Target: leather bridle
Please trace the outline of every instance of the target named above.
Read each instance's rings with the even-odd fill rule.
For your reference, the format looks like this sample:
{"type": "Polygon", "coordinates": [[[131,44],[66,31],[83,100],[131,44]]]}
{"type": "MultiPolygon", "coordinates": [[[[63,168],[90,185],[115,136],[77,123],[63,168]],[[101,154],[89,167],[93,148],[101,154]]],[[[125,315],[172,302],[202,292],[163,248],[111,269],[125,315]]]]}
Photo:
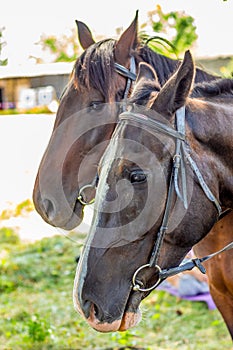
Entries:
{"type": "Polygon", "coordinates": [[[182,107],[177,111],[175,116],[176,120],[176,129],[161,122],[139,113],[127,112],[123,112],[119,117],[120,121],[135,122],[147,127],[157,133],[159,132],[174,138],[176,143],[175,152],[173,159],[173,164],[168,191],[167,199],[165,207],[162,221],[152,252],[149,263],[141,266],[134,273],[132,280],[132,287],[134,291],[147,292],[154,289],[164,280],[169,277],[186,270],[190,270],[197,266],[202,273],[206,272],[202,262],[206,261],[223,251],[233,248],[233,242],[229,244],[219,251],[202,258],[191,259],[177,267],[162,270],[158,264],[157,265],[161,248],[165,235],[168,229],[168,222],[172,207],[173,200],[175,195],[182,200],[184,206],[187,210],[187,194],[186,179],[185,162],[187,161],[191,167],[197,178],[200,186],[209,200],[215,205],[219,218],[222,212],[222,210],[219,202],[206,183],[196,163],[192,158],[188,149],[185,133],[185,107],[182,107]],[[143,286],[143,284],[137,277],[138,273],[147,268],[154,268],[157,270],[158,278],[155,284],[147,288],[143,286]],[[179,176],[181,176],[181,191],[179,188],[179,176]]]}
{"type": "MultiPolygon", "coordinates": [[[[176,112],[176,129],[173,128],[139,113],[125,112],[125,108],[130,89],[133,83],[136,79],[136,66],[135,59],[131,56],[130,65],[130,70],[117,63],[114,64],[116,72],[127,78],[125,89],[123,96],[123,113],[120,114],[119,119],[129,121],[138,122],[148,126],[157,132],[161,132],[176,139],[176,150],[173,159],[173,166],[170,181],[167,200],[164,212],[162,224],[159,230],[149,263],[141,266],[135,272],[132,279],[132,287],[134,291],[147,292],[153,290],[163,281],[167,278],[184,271],[191,270],[196,267],[203,273],[207,273],[202,263],[212,258],[218,254],[233,248],[233,242],[227,245],[220,250],[204,257],[187,260],[176,267],[162,270],[157,264],[164,237],[168,228],[168,221],[171,208],[172,200],[174,193],[182,200],[185,208],[187,208],[187,191],[186,187],[185,158],[196,175],[202,189],[210,201],[212,201],[216,208],[218,213],[218,218],[224,216],[228,209],[223,213],[220,205],[217,199],[213,194],[204,180],[195,162],[185,146],[186,139],[185,134],[185,106],[176,112]],[[150,287],[145,288],[142,283],[137,277],[138,273],[145,268],[156,268],[158,276],[156,283],[150,287]],[[178,179],[180,173],[182,190],[179,190],[178,179]]],[[[94,203],[94,198],[88,202],[84,198],[84,190],[96,187],[96,176],[92,183],[83,186],[79,191],[77,199],[82,205],[89,205],[94,203]]]]}
{"type": "MultiPolygon", "coordinates": [[[[128,69],[118,63],[114,62],[115,71],[119,74],[123,76],[127,79],[126,82],[125,89],[123,95],[121,110],[121,111],[125,111],[127,102],[128,94],[129,96],[130,89],[133,83],[136,79],[136,65],[135,58],[131,55],[130,62],[130,69],[128,69]]],[[[77,199],[82,205],[90,205],[94,203],[95,199],[93,197],[89,202],[85,200],[84,193],[85,190],[90,189],[96,188],[96,177],[91,184],[87,184],[81,187],[78,194],[77,199]]]]}

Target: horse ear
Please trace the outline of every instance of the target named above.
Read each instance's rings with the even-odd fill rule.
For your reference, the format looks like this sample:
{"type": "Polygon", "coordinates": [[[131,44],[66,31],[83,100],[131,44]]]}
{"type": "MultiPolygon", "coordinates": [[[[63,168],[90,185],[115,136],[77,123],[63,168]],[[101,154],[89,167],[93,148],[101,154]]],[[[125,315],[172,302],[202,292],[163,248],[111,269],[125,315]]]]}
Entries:
{"type": "Polygon", "coordinates": [[[193,83],[194,77],[195,68],[194,67],[194,63],[190,51],[186,51],[183,61],[179,68],[165,84],[157,95],[152,107],[156,110],[161,113],[167,112],[170,115],[174,114],[180,107],[184,106],[188,97],[193,83]]]}
{"type": "Polygon", "coordinates": [[[139,64],[139,68],[137,78],[135,84],[137,84],[143,79],[149,80],[152,81],[157,81],[158,83],[158,78],[156,73],[152,66],[144,62],[142,62],[139,64]]]}
{"type": "Polygon", "coordinates": [[[115,58],[116,62],[122,65],[127,67],[129,63],[129,59],[131,55],[131,51],[136,47],[137,43],[137,39],[138,29],[137,31],[138,23],[138,11],[137,9],[135,17],[133,21],[129,27],[123,32],[120,38],[117,42],[115,48],[115,58]]]}
{"type": "Polygon", "coordinates": [[[83,22],[75,20],[77,26],[78,32],[78,36],[80,44],[84,50],[85,50],[90,46],[95,43],[94,38],[93,40],[91,32],[90,30],[83,22]]]}

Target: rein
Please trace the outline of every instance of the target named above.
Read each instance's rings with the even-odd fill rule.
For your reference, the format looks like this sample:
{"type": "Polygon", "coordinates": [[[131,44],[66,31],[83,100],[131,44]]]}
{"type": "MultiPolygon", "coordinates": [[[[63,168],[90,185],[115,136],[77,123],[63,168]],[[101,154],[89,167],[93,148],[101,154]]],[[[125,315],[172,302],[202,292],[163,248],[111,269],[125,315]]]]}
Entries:
{"type": "Polygon", "coordinates": [[[229,244],[220,250],[214,253],[199,259],[200,258],[191,259],[174,268],[163,269],[157,264],[162,244],[168,228],[168,222],[173,202],[174,194],[181,199],[184,205],[185,209],[187,209],[187,191],[186,182],[185,159],[186,159],[197,177],[199,184],[207,197],[215,206],[220,217],[222,210],[218,200],[213,194],[203,178],[199,169],[189,153],[186,146],[185,125],[185,107],[181,107],[176,113],[176,130],[171,126],[166,125],[149,117],[139,113],[127,112],[121,113],[118,119],[131,122],[137,122],[151,128],[156,132],[160,132],[171,137],[175,138],[176,145],[175,149],[175,153],[173,157],[173,164],[166,203],[162,223],[159,230],[156,241],[153,248],[149,263],[141,266],[136,270],[132,278],[133,290],[136,291],[147,292],[152,290],[158,286],[162,281],[169,277],[177,274],[183,271],[190,270],[196,267],[203,273],[207,273],[202,263],[222,252],[233,248],[233,242],[229,244]],[[138,272],[146,268],[156,268],[158,272],[158,279],[154,285],[144,289],[143,283],[137,279],[138,272]],[[180,191],[178,181],[180,173],[182,190],[180,191]]]}
{"type": "MultiPolygon", "coordinates": [[[[130,62],[130,69],[128,69],[118,63],[114,62],[115,71],[126,78],[127,78],[126,84],[123,96],[123,103],[122,110],[124,111],[126,110],[126,106],[127,100],[130,90],[131,87],[133,83],[136,79],[136,65],[135,58],[131,55],[130,62]]],[[[85,199],[84,194],[84,190],[96,188],[96,177],[95,177],[92,183],[85,185],[81,187],[78,194],[77,199],[82,205],[90,205],[94,203],[95,199],[96,198],[92,198],[88,203],[85,199]]]]}

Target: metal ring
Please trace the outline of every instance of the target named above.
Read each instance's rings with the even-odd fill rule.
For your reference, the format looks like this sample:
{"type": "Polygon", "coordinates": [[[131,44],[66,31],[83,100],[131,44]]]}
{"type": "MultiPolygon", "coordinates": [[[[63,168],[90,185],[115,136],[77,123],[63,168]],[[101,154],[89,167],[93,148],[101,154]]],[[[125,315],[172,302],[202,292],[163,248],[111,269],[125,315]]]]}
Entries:
{"type": "Polygon", "coordinates": [[[181,158],[181,155],[179,154],[175,154],[173,157],[174,162],[177,157],[180,161],[181,158]]]}
{"type": "Polygon", "coordinates": [[[90,188],[95,188],[95,186],[91,184],[87,184],[89,185],[84,185],[79,191],[79,193],[77,199],[82,205],[90,205],[94,203],[95,199],[95,198],[92,199],[88,202],[85,201],[82,193],[85,189],[90,188]]]}
{"type": "Polygon", "coordinates": [[[161,279],[160,274],[162,270],[161,269],[158,265],[155,265],[154,268],[158,268],[157,269],[159,273],[159,276],[157,282],[152,286],[148,288],[141,288],[140,284],[141,285],[143,285],[141,281],[137,281],[136,278],[137,274],[143,269],[149,267],[153,267],[149,264],[145,264],[138,268],[135,272],[132,279],[133,289],[134,291],[138,291],[145,292],[150,291],[156,288],[161,281],[161,279]]]}

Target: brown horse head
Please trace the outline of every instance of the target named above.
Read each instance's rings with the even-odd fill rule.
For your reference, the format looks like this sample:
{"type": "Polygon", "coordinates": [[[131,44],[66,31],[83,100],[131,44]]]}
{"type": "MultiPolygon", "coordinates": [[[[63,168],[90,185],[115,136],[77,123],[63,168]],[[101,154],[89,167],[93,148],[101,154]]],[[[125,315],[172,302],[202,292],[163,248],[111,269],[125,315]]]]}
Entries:
{"type": "MultiPolygon", "coordinates": [[[[128,73],[134,56],[136,68],[141,60],[149,63],[156,68],[160,84],[164,83],[176,68],[179,62],[157,54],[139,42],[137,34],[137,13],[131,25],[123,33],[117,41],[112,39],[104,40],[95,43],[89,28],[83,23],[77,21],[79,38],[80,43],[85,50],[75,63],[70,81],[61,99],[57,114],[53,131],[47,148],[40,164],[34,187],[33,198],[36,209],[45,221],[51,225],[70,230],[81,222],[83,214],[83,202],[89,202],[95,193],[95,185],[94,181],[98,163],[115,127],[116,120],[119,110],[117,103],[128,97],[130,93],[129,79],[125,74],[124,69],[128,73]],[[86,184],[90,184],[89,189],[79,192],[86,184]],[[83,198],[82,202],[76,198],[83,198]]],[[[196,80],[208,80],[216,78],[198,69],[197,69],[196,80]]]]}
{"type": "MultiPolygon", "coordinates": [[[[78,266],[74,287],[74,303],[76,308],[94,329],[105,332],[128,329],[136,324],[140,319],[139,303],[150,293],[150,288],[158,279],[158,267],[146,267],[137,274],[138,283],[145,287],[140,291],[132,288],[132,279],[139,267],[149,264],[155,245],[158,241],[161,233],[164,229],[166,234],[157,252],[157,263],[161,269],[177,266],[193,246],[208,233],[218,217],[217,200],[227,207],[233,205],[228,196],[233,193],[233,183],[230,191],[223,178],[224,174],[232,172],[232,165],[230,153],[219,156],[219,144],[232,152],[233,148],[231,131],[220,125],[223,115],[231,128],[233,122],[230,118],[229,99],[223,97],[222,104],[218,104],[227,82],[198,86],[194,90],[195,98],[190,97],[195,71],[191,55],[187,51],[183,63],[162,88],[149,65],[141,64],[137,82],[131,98],[131,111],[120,116],[120,122],[115,130],[110,143],[101,160],[99,168],[99,183],[97,191],[94,216],[90,232],[78,266]],[[187,209],[175,191],[171,198],[169,193],[169,184],[175,175],[173,168],[173,156],[177,160],[177,141],[180,137],[183,143],[184,165],[186,173],[187,199],[187,209]],[[180,133],[176,134],[175,121],[175,113],[185,106],[185,120],[186,138],[184,142],[180,133]],[[204,190],[200,173],[216,198],[216,205],[204,190]],[[162,226],[170,196],[170,206],[167,227],[162,226]],[[190,152],[200,172],[195,172],[191,167],[190,152]],[[221,128],[224,134],[215,138],[221,128]],[[139,101],[141,106],[134,105],[139,101]]],[[[182,185],[182,178],[179,174],[178,187],[182,185]]],[[[231,90],[233,85],[230,81],[231,90]]]]}
{"type": "MultiPolygon", "coordinates": [[[[124,94],[127,78],[115,72],[114,62],[121,64],[126,68],[130,68],[130,59],[132,51],[135,47],[137,38],[137,14],[134,20],[127,30],[123,33],[118,41],[110,39],[95,43],[87,26],[81,22],[77,22],[80,43],[85,50],[75,63],[71,79],[62,97],[57,114],[53,131],[47,148],[40,164],[34,188],[33,198],[36,209],[47,223],[66,229],[71,229],[78,225],[82,219],[82,205],[77,199],[80,188],[92,182],[96,175],[98,162],[103,152],[115,126],[118,109],[113,103],[121,100],[124,94]]],[[[94,196],[93,191],[87,196],[94,196]]],[[[84,200],[89,201],[89,197],[84,200]]]]}

